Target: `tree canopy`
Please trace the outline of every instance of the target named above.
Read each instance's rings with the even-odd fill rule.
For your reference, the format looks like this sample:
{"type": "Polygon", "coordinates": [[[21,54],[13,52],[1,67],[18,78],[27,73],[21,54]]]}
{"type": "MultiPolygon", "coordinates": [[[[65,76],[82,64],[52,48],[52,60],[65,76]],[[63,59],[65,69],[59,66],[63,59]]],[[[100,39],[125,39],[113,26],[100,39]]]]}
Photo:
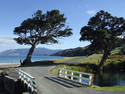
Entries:
{"type": "Polygon", "coordinates": [[[33,15],[32,14],[32,18],[29,18],[23,21],[20,26],[15,28],[14,33],[15,34],[19,36],[20,37],[14,39],[18,42],[17,43],[21,44],[25,44],[28,45],[26,44],[32,45],[40,43],[42,44],[51,43],[58,43],[58,40],[56,40],[60,37],[66,37],[71,35],[73,33],[69,32],[71,31],[71,28],[65,27],[65,24],[66,18],[64,18],[64,14],[60,14],[59,10],[46,11],[48,12],[46,14],[42,14],[42,12],[43,11],[39,10],[33,15]]]}
{"type": "Polygon", "coordinates": [[[32,17],[27,19],[22,22],[20,26],[16,27],[15,28],[13,32],[15,32],[13,33],[19,37],[13,39],[19,44],[24,45],[22,44],[27,45],[31,45],[31,48],[27,56],[26,61],[29,62],[31,61],[31,56],[33,52],[35,47],[37,46],[35,45],[42,44],[47,44],[58,43],[58,39],[72,35],[71,29],[72,31],[72,29],[65,25],[66,19],[64,16],[64,14],[61,14],[59,10],[54,10],[48,11],[45,13],[44,13],[40,10],[37,11],[37,12],[32,15],[32,17]]]}
{"type": "Polygon", "coordinates": [[[117,17],[113,16],[109,13],[102,10],[98,12],[97,12],[95,16],[91,17],[87,25],[82,27],[81,32],[80,31],[81,36],[80,40],[83,41],[90,41],[91,43],[91,48],[92,46],[93,50],[104,51],[104,53],[101,61],[100,62],[99,68],[100,68],[101,70],[102,66],[110,53],[111,50],[116,47],[116,45],[120,37],[118,36],[121,36],[125,31],[125,22],[124,18],[120,17],[117,17]]]}

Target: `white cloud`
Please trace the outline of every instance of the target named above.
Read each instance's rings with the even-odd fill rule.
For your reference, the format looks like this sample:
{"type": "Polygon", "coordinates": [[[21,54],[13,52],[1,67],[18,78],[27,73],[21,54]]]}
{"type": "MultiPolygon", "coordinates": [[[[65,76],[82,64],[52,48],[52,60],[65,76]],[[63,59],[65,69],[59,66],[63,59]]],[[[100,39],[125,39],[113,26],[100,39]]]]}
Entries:
{"type": "Polygon", "coordinates": [[[24,45],[20,45],[16,43],[17,42],[12,39],[16,36],[0,36],[0,52],[6,50],[11,49],[24,48],[26,47],[24,45]]]}
{"type": "Polygon", "coordinates": [[[14,36],[0,36],[0,45],[6,44],[9,43],[7,44],[15,43],[14,39],[13,41],[14,36]]]}
{"type": "Polygon", "coordinates": [[[97,13],[93,10],[88,10],[86,13],[90,15],[93,15],[97,13]]]}

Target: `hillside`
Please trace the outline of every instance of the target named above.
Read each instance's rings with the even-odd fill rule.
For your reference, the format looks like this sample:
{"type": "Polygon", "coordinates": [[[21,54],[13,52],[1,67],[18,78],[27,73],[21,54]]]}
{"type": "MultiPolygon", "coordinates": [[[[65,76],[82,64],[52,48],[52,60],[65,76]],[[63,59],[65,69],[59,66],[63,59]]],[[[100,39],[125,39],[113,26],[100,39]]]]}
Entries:
{"type": "MultiPolygon", "coordinates": [[[[52,56],[65,56],[69,57],[76,56],[86,56],[96,53],[101,53],[102,55],[102,52],[98,51],[94,52],[96,51],[90,50],[91,48],[88,44],[88,46],[82,47],[78,47],[76,48],[63,50],[56,53],[52,54],[52,56]],[[93,52],[92,53],[92,51],[93,51],[93,52]]],[[[121,43],[120,45],[111,51],[111,55],[113,55],[117,54],[121,55],[125,54],[125,44],[123,44],[121,43]]]]}
{"type": "MultiPolygon", "coordinates": [[[[4,51],[0,53],[0,56],[26,56],[29,50],[30,49],[27,48],[23,49],[13,49],[4,51]]],[[[59,52],[57,51],[62,51],[60,50],[53,50],[45,48],[36,48],[33,54],[33,56],[48,56],[52,54],[59,52]]]]}
{"type": "Polygon", "coordinates": [[[56,53],[52,54],[52,56],[66,56],[70,57],[75,56],[84,56],[89,55],[93,52],[90,52],[89,47],[90,46],[85,46],[87,47],[78,47],[76,48],[63,50],[56,53]]]}

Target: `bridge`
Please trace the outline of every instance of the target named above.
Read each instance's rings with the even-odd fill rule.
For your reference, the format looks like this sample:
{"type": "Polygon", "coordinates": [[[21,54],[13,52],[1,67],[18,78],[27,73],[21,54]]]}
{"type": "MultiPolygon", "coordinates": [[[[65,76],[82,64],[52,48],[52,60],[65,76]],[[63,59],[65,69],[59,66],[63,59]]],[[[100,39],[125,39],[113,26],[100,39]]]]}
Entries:
{"type": "MultiPolygon", "coordinates": [[[[76,72],[75,71],[71,71],[71,70],[59,69],[59,75],[57,76],[52,75],[49,71],[50,71],[51,68],[52,68],[52,66],[34,66],[34,67],[21,67],[17,69],[20,71],[20,75],[22,75],[22,73],[25,73],[23,75],[27,75],[25,77],[22,77],[20,76],[20,79],[23,78],[22,80],[27,76],[29,79],[28,79],[28,83],[26,82],[25,83],[27,83],[29,87],[33,86],[34,88],[31,89],[31,90],[33,92],[33,91],[37,92],[37,94],[122,94],[122,93],[117,93],[117,92],[109,92],[109,91],[98,91],[90,88],[86,88],[82,84],[92,85],[93,80],[92,80],[93,75],[92,74],[89,74],[89,75],[87,73],[88,77],[87,78],[84,78],[82,75],[86,75],[86,73],[76,72]],[[83,81],[83,80],[86,80],[86,81],[83,81]],[[74,80],[73,82],[72,80],[74,80]],[[30,84],[28,84],[30,82],[30,84]],[[33,85],[32,83],[34,83],[33,85]],[[31,74],[29,75],[29,74],[31,74]],[[75,74],[77,74],[75,75],[75,74]],[[76,79],[76,78],[78,78],[76,79]],[[38,88],[36,89],[36,88],[38,88]],[[67,79],[67,80],[66,80],[67,79]],[[31,80],[31,81],[30,80],[31,80]]],[[[35,93],[31,93],[31,94],[35,94],[35,93]]],[[[53,67],[54,67],[54,66],[53,67]]]]}
{"type": "Polygon", "coordinates": [[[22,87],[24,87],[26,90],[27,91],[30,93],[37,94],[37,87],[35,82],[35,78],[29,74],[19,69],[17,71],[19,75],[20,85],[21,83],[22,87]]]}
{"type": "MultiPolygon", "coordinates": [[[[77,83],[89,86],[93,84],[93,76],[94,78],[93,74],[81,72],[74,71],[65,69],[59,69],[58,73],[58,77],[61,77],[58,79],[62,81],[61,82],[65,81],[66,83],[66,80],[70,82],[70,84],[76,83],[79,84],[77,83]],[[63,81],[60,79],[64,78],[63,81]]],[[[19,69],[17,70],[19,74],[19,78],[21,82],[21,84],[22,82],[24,86],[27,90],[28,91],[31,93],[36,94],[37,94],[38,91],[37,88],[35,81],[35,78],[29,74],[19,69]]],[[[50,79],[49,77],[48,79],[50,79]]]]}

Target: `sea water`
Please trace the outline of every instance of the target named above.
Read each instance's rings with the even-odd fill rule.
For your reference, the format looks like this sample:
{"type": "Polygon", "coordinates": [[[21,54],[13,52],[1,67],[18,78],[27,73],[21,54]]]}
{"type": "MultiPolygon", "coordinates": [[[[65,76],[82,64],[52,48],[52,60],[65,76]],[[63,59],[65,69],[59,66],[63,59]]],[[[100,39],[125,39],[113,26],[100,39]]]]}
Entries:
{"type": "MultiPolygon", "coordinates": [[[[26,57],[27,56],[25,56],[0,56],[0,65],[7,64],[19,64],[21,59],[22,62],[26,57]]],[[[61,59],[65,57],[57,56],[32,56],[32,61],[38,61],[51,60],[61,59]]]]}

